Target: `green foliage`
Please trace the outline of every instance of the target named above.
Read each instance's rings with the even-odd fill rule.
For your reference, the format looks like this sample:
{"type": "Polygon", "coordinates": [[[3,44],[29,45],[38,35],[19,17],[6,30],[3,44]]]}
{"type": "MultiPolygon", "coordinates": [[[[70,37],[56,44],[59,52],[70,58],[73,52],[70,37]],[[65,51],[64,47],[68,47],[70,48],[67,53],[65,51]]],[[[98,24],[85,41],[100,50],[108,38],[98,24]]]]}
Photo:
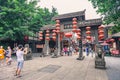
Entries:
{"type": "Polygon", "coordinates": [[[112,23],[116,26],[112,27],[111,31],[112,30],[111,32],[114,33],[116,33],[120,31],[120,1],[118,0],[88,0],[91,1],[92,5],[93,3],[94,8],[97,8],[97,12],[104,16],[103,19],[104,17],[104,24],[108,24],[112,23]]]}
{"type": "Polygon", "coordinates": [[[0,0],[0,39],[4,39],[19,40],[23,40],[24,36],[25,35],[32,36],[36,35],[34,34],[39,31],[40,27],[41,27],[46,24],[52,24],[53,22],[51,20],[52,17],[58,14],[56,9],[54,8],[53,12],[50,12],[49,9],[45,8],[44,9],[39,7],[36,7],[37,3],[40,0],[29,0],[29,3],[28,0],[0,0]]]}

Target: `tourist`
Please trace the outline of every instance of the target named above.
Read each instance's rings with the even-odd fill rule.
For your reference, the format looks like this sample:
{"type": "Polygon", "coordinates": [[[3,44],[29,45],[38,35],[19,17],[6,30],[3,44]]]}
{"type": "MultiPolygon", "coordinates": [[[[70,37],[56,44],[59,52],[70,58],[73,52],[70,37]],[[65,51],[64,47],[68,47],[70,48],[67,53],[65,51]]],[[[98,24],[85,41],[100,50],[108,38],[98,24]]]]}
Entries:
{"type": "Polygon", "coordinates": [[[65,57],[68,53],[67,47],[64,47],[64,51],[65,55],[65,57]]]}
{"type": "Polygon", "coordinates": [[[16,53],[17,59],[17,67],[16,71],[15,76],[17,76],[17,78],[21,77],[21,74],[20,74],[23,67],[24,60],[23,56],[24,54],[23,47],[24,46],[20,45],[19,44],[18,49],[16,53]]]}
{"type": "Polygon", "coordinates": [[[73,49],[71,45],[70,47],[70,51],[69,52],[72,57],[72,55],[73,49]]]}
{"type": "Polygon", "coordinates": [[[0,64],[3,65],[4,63],[4,59],[5,49],[4,51],[3,46],[0,46],[0,64]]]}
{"type": "Polygon", "coordinates": [[[89,53],[89,47],[86,47],[86,54],[88,57],[89,53]]]}
{"type": "Polygon", "coordinates": [[[11,57],[12,51],[10,47],[11,46],[8,46],[6,52],[5,50],[6,58],[6,64],[9,65],[11,64],[12,58],[11,57]]]}

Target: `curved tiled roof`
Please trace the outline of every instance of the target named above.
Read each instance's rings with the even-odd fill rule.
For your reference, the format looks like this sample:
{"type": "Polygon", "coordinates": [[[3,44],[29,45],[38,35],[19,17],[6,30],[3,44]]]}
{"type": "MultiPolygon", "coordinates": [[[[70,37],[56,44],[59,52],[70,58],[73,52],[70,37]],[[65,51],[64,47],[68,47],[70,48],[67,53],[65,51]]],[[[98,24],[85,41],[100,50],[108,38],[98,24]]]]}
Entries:
{"type": "Polygon", "coordinates": [[[81,11],[75,12],[63,14],[53,17],[52,20],[61,19],[70,18],[80,16],[85,15],[85,11],[87,10],[85,10],[81,11]]]}

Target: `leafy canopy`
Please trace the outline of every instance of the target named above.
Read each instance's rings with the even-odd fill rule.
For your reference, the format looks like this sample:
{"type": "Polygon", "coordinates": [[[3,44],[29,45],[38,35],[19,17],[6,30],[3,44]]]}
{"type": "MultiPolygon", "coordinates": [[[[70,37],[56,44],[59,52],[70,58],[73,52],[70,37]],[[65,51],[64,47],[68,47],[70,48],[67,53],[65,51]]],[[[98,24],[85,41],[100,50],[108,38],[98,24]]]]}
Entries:
{"type": "Polygon", "coordinates": [[[97,12],[102,14],[100,15],[103,15],[104,23],[105,24],[110,24],[111,23],[115,25],[116,26],[112,27],[111,31],[113,32],[111,33],[116,33],[120,31],[120,0],[88,0],[91,1],[92,5],[93,3],[94,8],[97,8],[97,12]]]}
{"type": "Polygon", "coordinates": [[[50,20],[54,16],[58,14],[57,11],[57,9],[53,7],[52,12],[49,11],[49,9],[45,8],[36,7],[37,3],[40,0],[29,0],[29,3],[28,0],[0,0],[0,39],[4,39],[17,40],[23,40],[24,36],[26,35],[31,36],[35,36],[35,33],[39,31],[40,27],[41,27],[46,24],[50,24],[54,22],[50,20]]]}

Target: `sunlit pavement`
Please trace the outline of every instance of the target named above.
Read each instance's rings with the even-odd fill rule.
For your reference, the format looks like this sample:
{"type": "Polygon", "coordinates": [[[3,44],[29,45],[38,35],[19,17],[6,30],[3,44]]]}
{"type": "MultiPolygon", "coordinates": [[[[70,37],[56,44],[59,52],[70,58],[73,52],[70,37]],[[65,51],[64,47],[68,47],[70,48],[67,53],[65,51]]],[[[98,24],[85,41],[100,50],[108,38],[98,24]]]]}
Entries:
{"type": "MultiPolygon", "coordinates": [[[[107,57],[105,58],[107,66],[106,64],[107,69],[95,69],[94,64],[94,57],[91,57],[91,55],[87,56],[85,56],[85,59],[81,61],[75,59],[79,56],[74,54],[75,55],[69,56],[64,56],[56,58],[51,58],[50,56],[44,57],[33,57],[33,59],[24,62],[24,67],[22,71],[22,77],[20,78],[16,78],[14,75],[16,67],[16,61],[14,58],[12,65],[8,66],[5,65],[1,66],[0,67],[0,80],[120,80],[120,58],[112,57],[107,57]]],[[[39,56],[39,54],[35,55],[38,56],[39,56]]]]}

